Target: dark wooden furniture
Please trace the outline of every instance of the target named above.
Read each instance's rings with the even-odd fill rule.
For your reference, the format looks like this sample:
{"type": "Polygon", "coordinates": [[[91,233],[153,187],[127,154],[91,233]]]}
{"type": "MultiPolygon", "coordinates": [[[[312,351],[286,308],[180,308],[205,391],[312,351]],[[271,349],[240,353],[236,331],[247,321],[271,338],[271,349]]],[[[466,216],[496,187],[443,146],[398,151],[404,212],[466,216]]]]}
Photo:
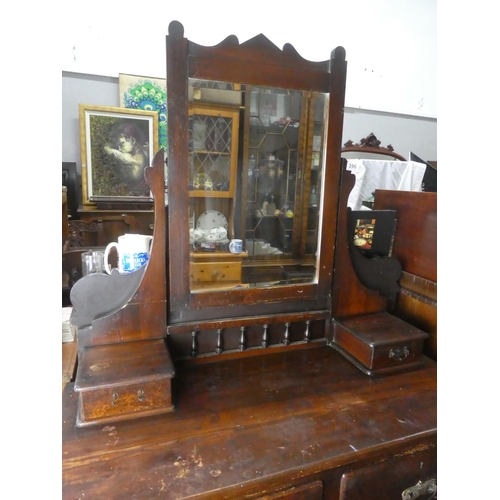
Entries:
{"type": "Polygon", "coordinates": [[[404,489],[436,477],[436,365],[428,359],[422,369],[393,376],[369,378],[329,347],[313,347],[277,352],[265,356],[238,358],[228,356],[218,363],[202,363],[197,360],[177,363],[177,376],[173,379],[176,411],[164,415],[80,429],[75,427],[77,395],[69,384],[63,396],[63,499],[102,498],[229,499],[258,498],[370,500],[399,499],[404,489]]]}
{"type": "Polygon", "coordinates": [[[76,219],[68,223],[69,243],[69,247],[74,249],[83,248],[87,249],[93,246],[104,246],[103,229],[103,225],[101,220],[98,220],[90,222],[84,220],[76,219]]]}
{"type": "Polygon", "coordinates": [[[118,236],[127,233],[153,235],[155,217],[153,210],[129,210],[99,209],[93,206],[80,206],[77,213],[80,221],[96,229],[91,234],[87,231],[85,246],[89,247],[96,246],[104,246],[113,241],[117,241],[118,236]]]}
{"type": "Polygon", "coordinates": [[[353,245],[353,235],[352,220],[347,204],[348,197],[355,183],[355,176],[346,170],[346,160],[343,164],[336,256],[337,268],[333,278],[332,346],[368,375],[377,375],[409,369],[417,367],[423,362],[423,342],[429,335],[386,312],[388,308],[392,309],[400,287],[393,279],[399,280],[402,270],[400,262],[393,257],[379,257],[367,258],[353,245]],[[387,274],[389,281],[384,280],[387,274]],[[374,280],[372,275],[379,278],[374,280]]]}
{"type": "Polygon", "coordinates": [[[86,346],[80,351],[79,362],[82,367],[77,374],[74,388],[79,398],[77,425],[82,426],[112,422],[133,417],[155,415],[171,411],[173,407],[171,397],[171,382],[174,372],[172,362],[163,339],[149,339],[135,342],[132,350],[126,343],[117,343],[110,346],[86,346]]]}
{"type": "MultiPolygon", "coordinates": [[[[176,187],[169,195],[168,226],[164,208],[163,150],[159,152],[145,174],[156,202],[152,255],[130,300],[117,304],[115,312],[81,320],[78,336],[78,369],[75,384],[69,384],[63,394],[63,498],[181,498],[329,499],[400,498],[404,490],[424,484],[431,496],[436,480],[436,364],[424,356],[414,368],[370,377],[333,348],[335,322],[386,313],[387,299],[359,282],[352,266],[347,243],[347,199],[349,185],[339,157],[346,69],[345,50],[337,47],[329,61],[315,63],[302,59],[289,44],[282,51],[261,35],[241,44],[232,36],[213,47],[202,47],[184,38],[182,25],[172,22],[167,37],[167,73],[169,124],[169,184],[176,187]],[[318,224],[318,257],[307,262],[315,268],[315,278],[206,292],[190,289],[189,198],[189,126],[188,83],[194,77],[243,85],[274,87],[329,94],[321,176],[324,191],[318,224]],[[153,358],[144,347],[154,345],[153,358]],[[122,395],[125,403],[117,410],[122,395]]],[[[90,291],[90,276],[79,281],[73,289],[90,291]]],[[[293,218],[297,228],[305,229],[306,221],[293,218]]],[[[238,160],[246,167],[245,147],[238,160]]],[[[303,138],[312,140],[313,130],[303,138]]]]}
{"type": "Polygon", "coordinates": [[[75,162],[62,162],[62,185],[66,187],[67,193],[67,199],[68,215],[70,219],[75,219],[77,216],[77,211],[79,204],[80,181],[75,162]]]}
{"type": "MultiPolygon", "coordinates": [[[[261,34],[241,44],[236,37],[230,36],[214,47],[204,47],[186,39],[181,23],[171,22],[167,39],[167,104],[169,111],[169,122],[177,125],[169,127],[169,185],[176,187],[169,195],[169,269],[168,336],[169,347],[177,353],[189,356],[193,351],[200,355],[215,352],[218,338],[217,330],[223,328],[226,346],[242,351],[262,344],[264,335],[272,345],[293,342],[297,334],[302,341],[304,332],[310,323],[317,322],[313,327],[324,331],[325,321],[328,317],[334,249],[333,238],[336,224],[340,170],[340,154],[346,70],[345,51],[341,46],[332,51],[330,60],[319,62],[305,61],[289,43],[281,50],[261,34]],[[191,201],[190,180],[189,89],[192,79],[234,83],[241,87],[243,103],[250,109],[250,88],[264,87],[270,91],[277,88],[300,93],[303,110],[310,109],[306,103],[318,94],[329,94],[328,107],[321,112],[329,124],[323,139],[327,152],[324,159],[323,188],[328,195],[324,199],[320,226],[331,233],[318,242],[317,278],[306,283],[261,287],[257,286],[206,293],[193,293],[190,287],[190,261],[189,222],[191,201]]],[[[247,177],[251,140],[247,137],[238,153],[243,178],[247,177]]],[[[304,231],[305,219],[294,216],[293,221],[297,231],[304,231]]],[[[300,141],[312,142],[314,129],[308,128],[300,141]]],[[[305,185],[296,191],[297,206],[299,197],[307,190],[305,185]]],[[[249,111],[241,117],[240,122],[251,121],[249,111]]],[[[298,262],[295,252],[292,256],[294,265],[308,263],[298,262]]],[[[267,261],[262,267],[268,271],[271,265],[267,261]]],[[[280,268],[286,264],[277,260],[276,267],[280,268]]],[[[310,160],[311,150],[304,149],[310,160]]],[[[303,115],[304,127],[308,120],[303,115]]]]}
{"type": "Polygon", "coordinates": [[[397,230],[395,236],[393,248],[393,254],[402,264],[403,273],[400,282],[401,289],[393,313],[404,320],[428,333],[429,337],[424,343],[424,352],[433,359],[437,361],[437,193],[425,192],[407,192],[388,190],[376,190],[374,208],[379,209],[396,209],[398,215],[397,230]]]}
{"type": "Polygon", "coordinates": [[[68,206],[67,189],[63,184],[62,189],[62,240],[64,245],[65,241],[69,238],[69,232],[68,219],[69,221],[68,206]]]}
{"type": "Polygon", "coordinates": [[[71,306],[70,297],[70,292],[72,287],[82,276],[82,263],[81,256],[88,248],[81,248],[77,249],[72,249],[62,252],[62,306],[71,306]]]}

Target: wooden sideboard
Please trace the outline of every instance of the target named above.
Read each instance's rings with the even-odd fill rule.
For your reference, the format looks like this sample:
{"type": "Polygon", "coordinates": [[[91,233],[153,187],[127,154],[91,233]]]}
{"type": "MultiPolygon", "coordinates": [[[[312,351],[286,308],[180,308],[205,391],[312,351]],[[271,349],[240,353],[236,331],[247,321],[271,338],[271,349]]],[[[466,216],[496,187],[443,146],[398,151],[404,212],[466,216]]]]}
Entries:
{"type": "Polygon", "coordinates": [[[76,428],[77,396],[70,383],[63,393],[63,495],[64,500],[83,498],[186,499],[321,499],[364,500],[401,499],[401,493],[408,488],[435,478],[437,425],[436,394],[436,364],[428,358],[422,368],[397,375],[369,378],[329,346],[311,343],[307,348],[269,349],[265,355],[237,358],[229,353],[214,363],[208,358],[176,363],[176,376],[173,381],[175,411],[158,416],[83,428],[76,428]]]}
{"type": "Polygon", "coordinates": [[[99,222],[102,226],[98,237],[98,232],[87,233],[88,246],[104,246],[113,241],[117,241],[118,236],[126,233],[130,233],[152,235],[154,227],[154,210],[120,210],[110,209],[104,210],[93,207],[81,206],[77,213],[80,220],[88,223],[99,222]]]}

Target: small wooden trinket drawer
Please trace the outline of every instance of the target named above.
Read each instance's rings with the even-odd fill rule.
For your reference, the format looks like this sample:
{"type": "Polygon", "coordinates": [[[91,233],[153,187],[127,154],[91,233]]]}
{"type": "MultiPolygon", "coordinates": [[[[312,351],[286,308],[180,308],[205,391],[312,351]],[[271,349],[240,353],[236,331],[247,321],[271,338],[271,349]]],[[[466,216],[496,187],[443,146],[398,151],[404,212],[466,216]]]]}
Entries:
{"type": "Polygon", "coordinates": [[[386,312],[375,313],[355,316],[334,321],[332,346],[364,372],[369,375],[411,369],[419,366],[423,361],[422,355],[423,343],[428,336],[425,332],[386,312]]]}
{"type": "Polygon", "coordinates": [[[227,284],[240,285],[242,274],[242,262],[244,258],[248,257],[248,253],[233,254],[229,252],[192,252],[190,266],[190,281],[192,289],[207,288],[207,285],[222,284],[227,284]]]}
{"type": "Polygon", "coordinates": [[[174,370],[172,362],[163,339],[154,339],[107,345],[88,346],[82,349],[79,356],[79,366],[74,388],[79,395],[78,404],[77,427],[158,414],[173,410],[171,394],[171,380],[174,375],[174,370]]]}

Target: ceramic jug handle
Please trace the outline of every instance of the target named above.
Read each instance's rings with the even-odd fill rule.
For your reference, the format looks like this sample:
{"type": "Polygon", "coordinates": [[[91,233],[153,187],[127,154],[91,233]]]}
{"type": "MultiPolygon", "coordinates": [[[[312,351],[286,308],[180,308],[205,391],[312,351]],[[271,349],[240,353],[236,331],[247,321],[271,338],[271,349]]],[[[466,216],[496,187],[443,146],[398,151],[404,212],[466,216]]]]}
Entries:
{"type": "Polygon", "coordinates": [[[111,274],[111,269],[109,265],[108,258],[111,248],[116,247],[118,252],[118,243],[116,242],[112,242],[107,245],[107,246],[105,250],[104,257],[104,265],[105,269],[108,274],[111,274]]]}

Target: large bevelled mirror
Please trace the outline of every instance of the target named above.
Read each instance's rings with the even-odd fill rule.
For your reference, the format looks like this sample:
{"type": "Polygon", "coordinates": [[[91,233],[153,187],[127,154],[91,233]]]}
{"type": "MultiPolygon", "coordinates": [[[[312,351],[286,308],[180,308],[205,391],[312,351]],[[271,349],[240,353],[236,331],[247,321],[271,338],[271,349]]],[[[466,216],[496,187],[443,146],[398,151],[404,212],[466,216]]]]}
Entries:
{"type": "Polygon", "coordinates": [[[326,95],[311,92],[193,79],[189,79],[189,199],[190,291],[197,293],[243,288],[281,286],[297,283],[316,282],[318,227],[321,206],[322,156],[324,134],[326,95]]]}

